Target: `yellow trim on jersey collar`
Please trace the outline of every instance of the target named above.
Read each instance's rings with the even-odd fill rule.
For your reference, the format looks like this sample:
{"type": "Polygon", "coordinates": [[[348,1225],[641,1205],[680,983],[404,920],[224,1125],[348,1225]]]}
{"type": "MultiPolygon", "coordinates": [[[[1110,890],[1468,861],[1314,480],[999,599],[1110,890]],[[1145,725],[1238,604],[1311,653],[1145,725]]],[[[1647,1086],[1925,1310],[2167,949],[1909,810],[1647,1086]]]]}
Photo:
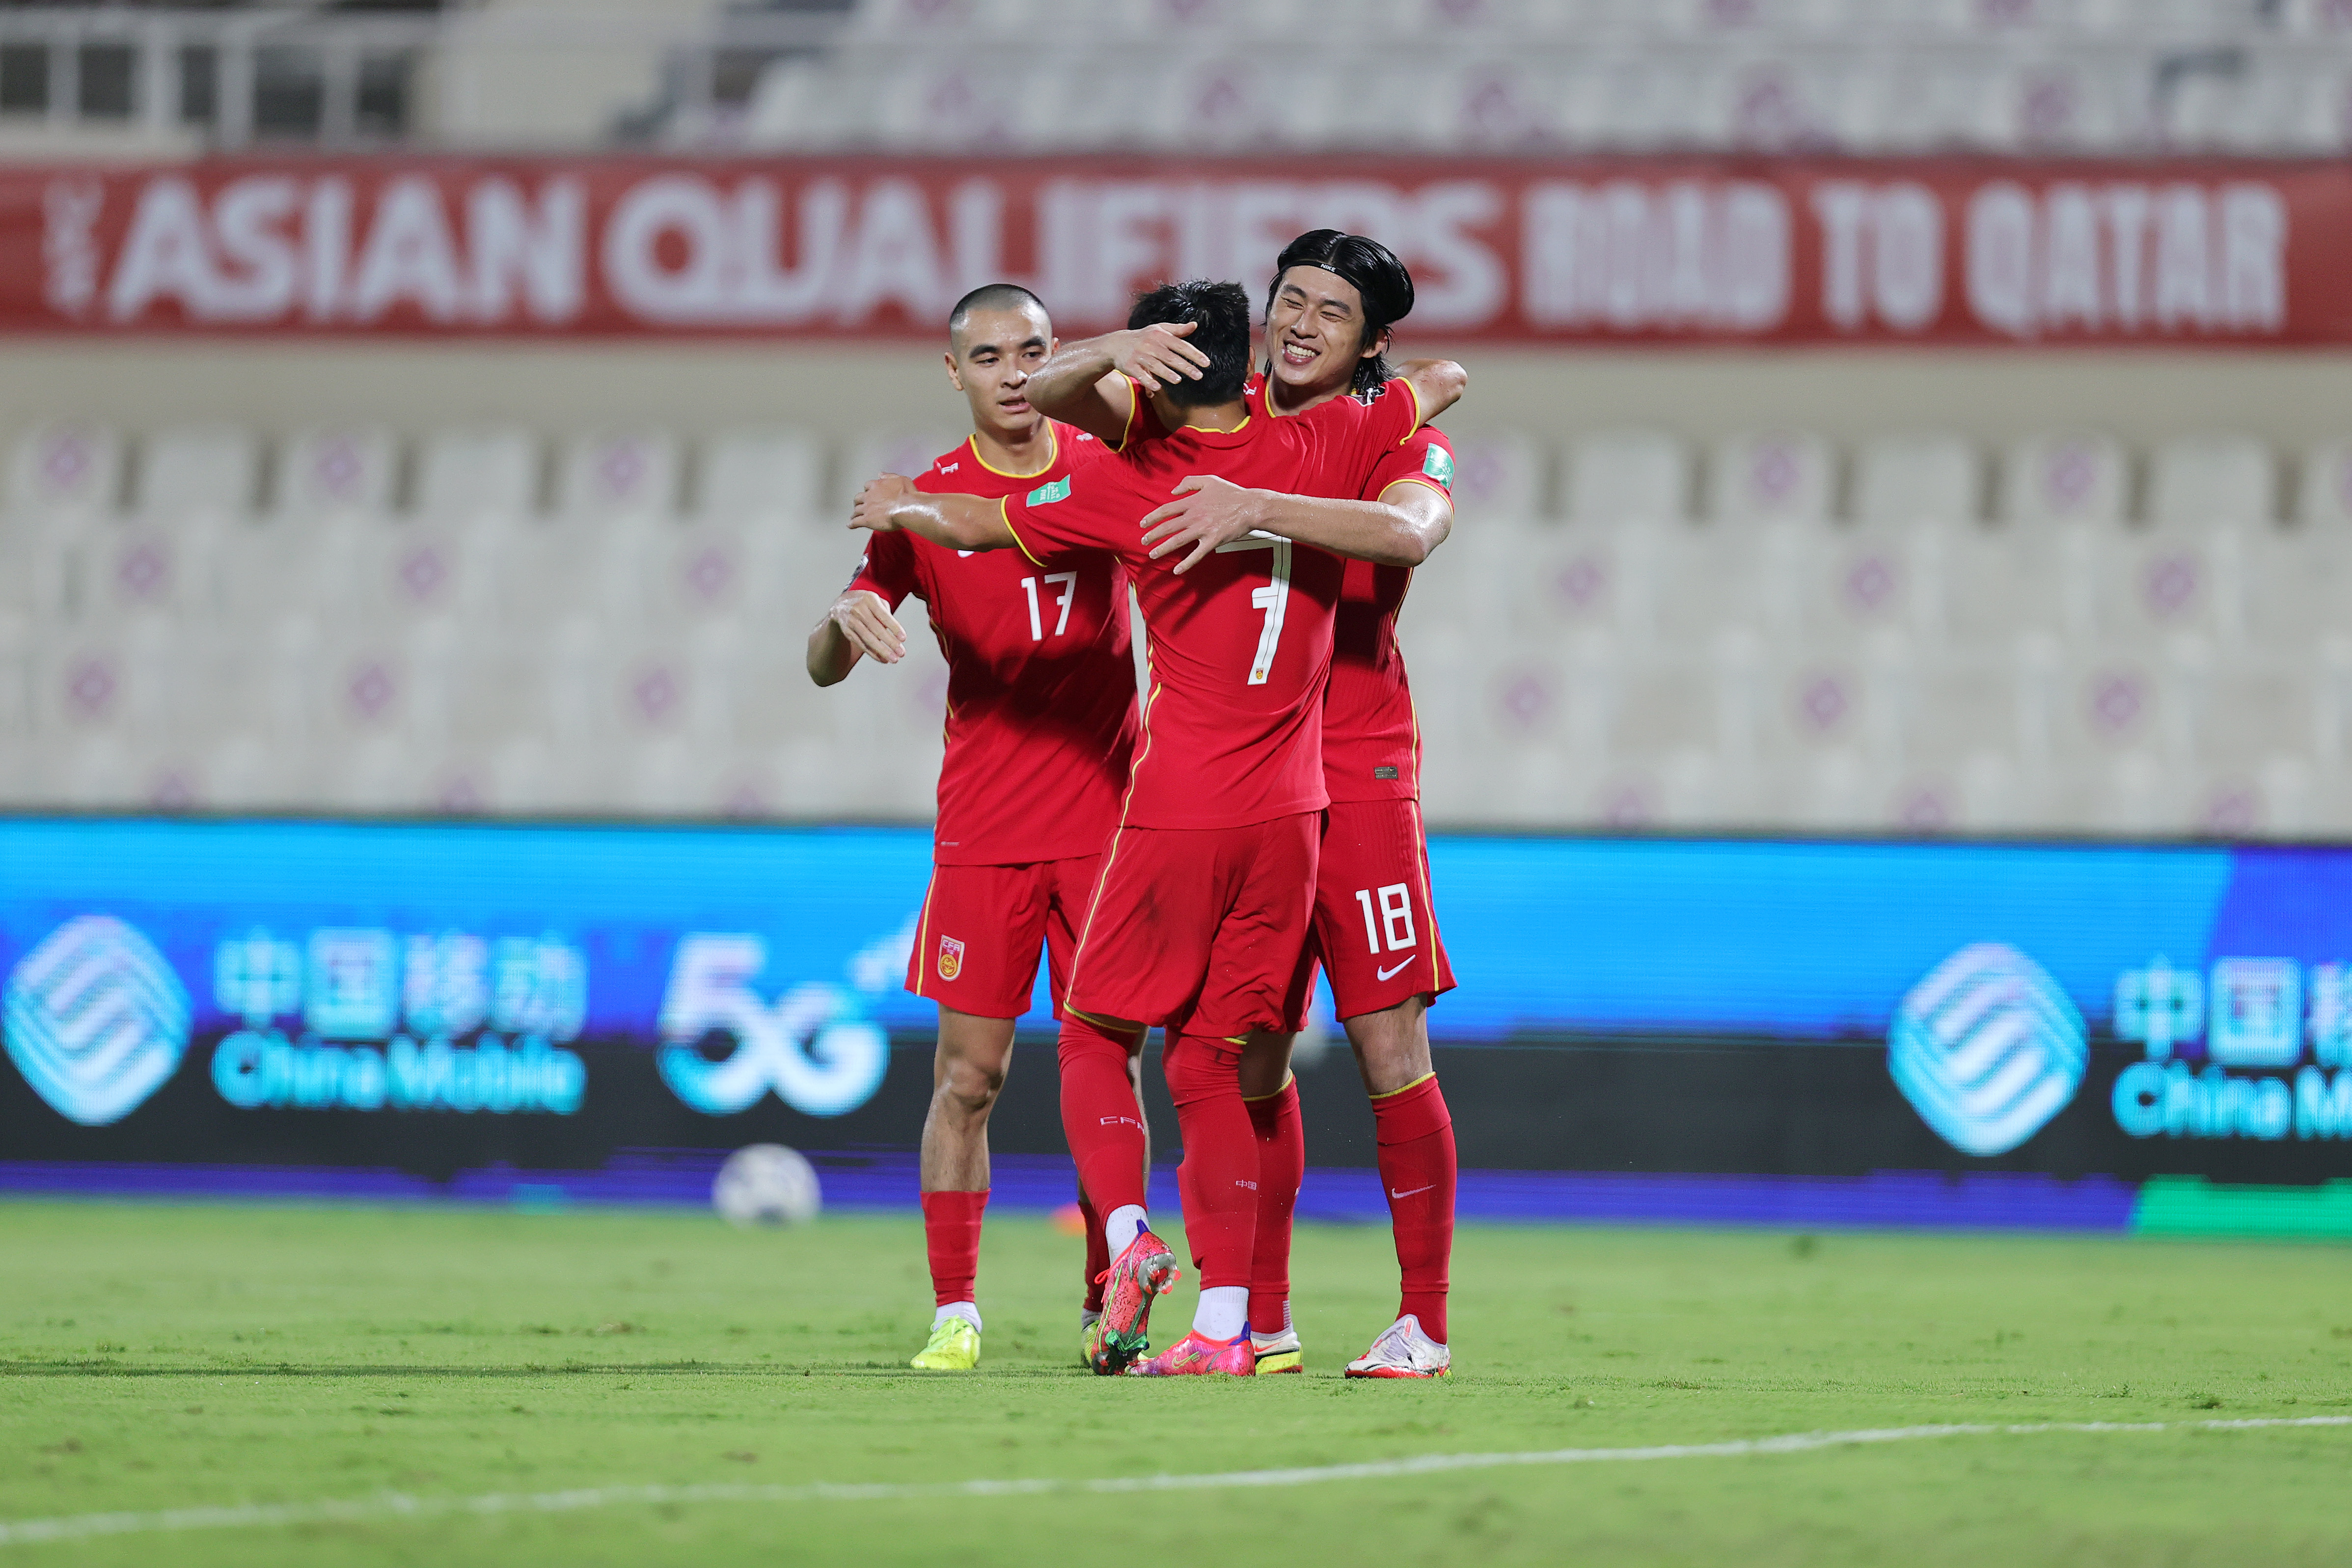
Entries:
{"type": "Polygon", "coordinates": [[[1179,427],[1184,430],[1194,430],[1208,434],[1237,434],[1245,429],[1255,416],[1245,415],[1243,421],[1235,426],[1228,430],[1222,430],[1212,427],[1188,424],[1179,427]]]}
{"type": "Polygon", "coordinates": [[[1037,470],[1020,472],[997,468],[988,462],[979,452],[976,434],[967,437],[966,446],[970,447],[974,461],[989,472],[1002,477],[1023,479],[1039,477],[1050,471],[1058,461],[1058,434],[1054,428],[1054,422],[1049,418],[1046,422],[1051,447],[1046,464],[1037,470]]]}

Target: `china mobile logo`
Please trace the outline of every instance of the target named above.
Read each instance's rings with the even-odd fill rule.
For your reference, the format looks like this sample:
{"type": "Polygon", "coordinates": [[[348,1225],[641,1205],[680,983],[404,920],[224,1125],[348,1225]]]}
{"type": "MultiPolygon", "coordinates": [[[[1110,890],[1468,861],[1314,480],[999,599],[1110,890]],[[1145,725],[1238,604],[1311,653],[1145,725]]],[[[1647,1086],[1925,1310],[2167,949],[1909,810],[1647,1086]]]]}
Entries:
{"type": "Polygon", "coordinates": [[[2142,1047],[2143,1059],[2122,1069],[2112,1090],[2111,1106],[2118,1128],[2134,1138],[2252,1139],[2263,1141],[2352,1139],[2352,965],[2272,957],[2222,957],[2206,972],[2179,968],[2159,957],[2118,977],[2115,995],[2115,1033],[2119,1041],[2142,1047]],[[2206,1064],[2200,1069],[2180,1058],[2201,1050],[2206,1064]]]}
{"type": "Polygon", "coordinates": [[[771,1088],[789,1105],[809,1116],[842,1115],[866,1103],[878,1089],[887,1065],[887,1040],[881,1028],[859,1016],[854,998],[841,987],[818,982],[795,985],[771,1005],[751,986],[767,964],[767,944],[756,934],[696,934],[680,940],[658,1020],[664,1041],[656,1064],[665,1081],[686,1105],[709,1115],[733,1114],[751,1108],[771,1088]],[[715,1033],[733,1037],[730,1052],[715,1060],[704,1055],[699,1043],[715,1033]]]}
{"type": "Polygon", "coordinates": [[[189,1041],[190,1001],[167,961],[138,930],[112,917],[88,915],[68,921],[16,963],[0,997],[0,1030],[8,1054],[33,1089],[62,1115],[81,1125],[108,1125],[129,1114],[174,1073],[189,1041]]]}
{"type": "Polygon", "coordinates": [[[2052,976],[2030,957],[2005,944],[1979,942],[1958,951],[1913,988],[1900,1005],[1889,1037],[1889,1067],[1899,1089],[1933,1130],[1963,1153],[1986,1157],[2010,1152],[2034,1135],[2074,1099],[2088,1066],[2085,1029],[2078,1010],[2052,976]]]}

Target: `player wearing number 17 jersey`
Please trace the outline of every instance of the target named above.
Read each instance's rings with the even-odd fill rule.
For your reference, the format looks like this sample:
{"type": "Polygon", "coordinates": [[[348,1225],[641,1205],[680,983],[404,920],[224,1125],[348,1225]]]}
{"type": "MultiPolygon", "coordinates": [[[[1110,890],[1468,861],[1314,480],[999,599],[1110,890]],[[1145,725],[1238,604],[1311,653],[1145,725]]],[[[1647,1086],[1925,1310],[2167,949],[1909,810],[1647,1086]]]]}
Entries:
{"type": "MultiPolygon", "coordinates": [[[[1113,828],[1138,727],[1124,570],[1114,558],[1096,554],[1042,568],[1016,555],[961,554],[908,532],[874,535],[851,583],[811,639],[810,672],[823,685],[843,679],[862,654],[895,663],[905,644],[892,613],[909,595],[922,598],[950,671],[932,880],[917,923],[906,988],[940,1004],[935,1088],[921,1142],[922,1203],[936,1305],[930,1342],[912,1364],[925,1370],[968,1370],[977,1363],[982,1321],[975,1299],[978,1240],[989,1187],[987,1116],[1006,1073],[1015,1019],[1028,1009],[1043,943],[1057,1012],[1102,848],[1113,828]]],[[[1009,496],[1072,480],[1104,455],[1092,436],[1038,416],[1024,395],[1028,374],[1055,346],[1045,310],[1025,289],[1000,284],[973,291],[950,317],[949,375],[971,405],[975,434],[911,482],[923,489],[1009,496]]],[[[1090,1228],[1087,1280],[1108,1268],[1090,1228]]]]}
{"type": "Polygon", "coordinates": [[[1239,540],[1193,563],[1151,561],[1139,521],[1189,476],[1206,473],[1313,495],[1355,496],[1380,460],[1460,391],[1459,367],[1435,365],[1420,380],[1391,383],[1369,405],[1341,399],[1297,420],[1252,416],[1242,400],[1249,341],[1247,296],[1234,284],[1167,285],[1140,300],[1129,325],[1188,321],[1209,368],[1158,395],[1152,411],[1168,434],[1082,473],[1002,502],[921,496],[902,486],[870,486],[857,505],[858,526],[910,529],[955,548],[1017,548],[1042,567],[1083,551],[1116,552],[1135,574],[1152,668],[1143,740],[1075,960],[1061,1037],[1065,1130],[1114,1255],[1097,1371],[1120,1371],[1144,1351],[1150,1300],[1173,1282],[1175,1261],[1149,1227],[1138,1161],[1140,1130],[1122,1064],[1143,1026],[1167,1026],[1166,1070],[1187,1152],[1179,1181],[1202,1295],[1192,1334],[1147,1367],[1159,1373],[1252,1372],[1246,1310],[1256,1212],[1257,1142],[1236,1079],[1248,1032],[1280,1025],[1310,919],[1322,808],[1321,712],[1343,568],[1338,557],[1273,536],[1239,540]]]}

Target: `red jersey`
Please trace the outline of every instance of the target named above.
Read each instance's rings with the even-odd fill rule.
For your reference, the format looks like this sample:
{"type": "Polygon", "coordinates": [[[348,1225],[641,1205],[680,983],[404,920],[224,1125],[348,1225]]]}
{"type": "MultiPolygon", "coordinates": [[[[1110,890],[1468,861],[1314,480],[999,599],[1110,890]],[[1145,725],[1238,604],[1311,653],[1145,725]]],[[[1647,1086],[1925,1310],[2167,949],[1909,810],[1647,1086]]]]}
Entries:
{"type": "MultiPolygon", "coordinates": [[[[1035,565],[1016,552],[960,552],[906,532],[874,534],[849,587],[872,590],[896,609],[909,594],[923,600],[950,673],[934,861],[945,865],[1021,864],[1097,854],[1115,828],[1138,730],[1136,679],[1129,641],[1126,573],[1116,559],[1097,553],[1035,565]]],[[[1037,474],[1013,476],[988,467],[971,440],[938,458],[914,483],[923,491],[1005,497],[1070,481],[1104,462],[1105,447],[1081,430],[1055,423],[1054,460],[1037,474]]]]}
{"type": "MultiPolygon", "coordinates": [[[[1323,751],[1326,790],[1332,802],[1418,797],[1420,752],[1417,721],[1394,626],[1412,578],[1412,569],[1346,559],[1342,592],[1335,620],[1333,657],[1323,716],[1323,751]]],[[[1424,482],[1451,499],[1454,458],[1449,441],[1437,428],[1423,426],[1379,462],[1355,499],[1375,500],[1395,482],[1424,482]]],[[[1125,439],[1129,447],[1163,434],[1139,397],[1125,439]]],[[[1265,410],[1264,376],[1254,374],[1244,393],[1254,413],[1265,410]]]]}
{"type": "Polygon", "coordinates": [[[1131,441],[1111,458],[1004,500],[1006,518],[1025,555],[1040,562],[1076,549],[1115,552],[1132,574],[1148,634],[1151,688],[1123,821],[1130,826],[1166,828],[1235,827],[1324,808],[1320,715],[1345,569],[1338,557],[1286,540],[1250,538],[1223,546],[1181,577],[1172,571],[1182,552],[1152,562],[1141,539],[1140,519],[1167,500],[1185,476],[1213,473],[1239,485],[1333,497],[1356,497],[1376,467],[1419,426],[1419,402],[1408,384],[1391,383],[1370,405],[1341,398],[1295,419],[1253,416],[1232,433],[1188,426],[1153,440],[1131,441]]]}

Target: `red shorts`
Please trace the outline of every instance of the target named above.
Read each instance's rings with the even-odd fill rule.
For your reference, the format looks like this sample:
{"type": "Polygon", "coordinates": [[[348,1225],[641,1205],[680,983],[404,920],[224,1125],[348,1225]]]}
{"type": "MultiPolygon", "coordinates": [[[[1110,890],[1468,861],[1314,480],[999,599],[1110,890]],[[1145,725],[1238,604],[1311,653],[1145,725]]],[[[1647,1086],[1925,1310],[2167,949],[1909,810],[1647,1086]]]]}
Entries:
{"type": "Polygon", "coordinates": [[[1030,1010],[1041,942],[1046,953],[1055,1017],[1059,1017],[1079,928],[1102,857],[1093,855],[1024,865],[936,865],[909,958],[906,989],[961,1013],[987,1017],[1015,1018],[1030,1010]]]}
{"type": "Polygon", "coordinates": [[[1173,1030],[1229,1037],[1278,1026],[1310,927],[1320,824],[1319,814],[1303,814],[1237,828],[1160,829],[1121,826],[1108,848],[1072,976],[1068,1006],[1096,1017],[1167,1026],[1173,1030]]]}
{"type": "Polygon", "coordinates": [[[1318,959],[1328,973],[1339,1020],[1392,1008],[1417,995],[1432,1000],[1456,985],[1433,913],[1425,837],[1417,801],[1395,799],[1335,803],[1328,808],[1320,848],[1312,942],[1288,998],[1288,1027],[1294,1034],[1304,1027],[1318,959]]]}

